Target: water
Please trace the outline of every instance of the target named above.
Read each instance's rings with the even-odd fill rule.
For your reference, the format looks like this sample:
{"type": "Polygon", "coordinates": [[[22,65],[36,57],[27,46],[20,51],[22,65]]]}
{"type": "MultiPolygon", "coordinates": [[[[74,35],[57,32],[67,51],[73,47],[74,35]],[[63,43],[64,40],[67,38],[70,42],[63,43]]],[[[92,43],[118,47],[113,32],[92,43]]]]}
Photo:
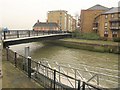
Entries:
{"type": "MultiPolygon", "coordinates": [[[[27,45],[28,46],[30,47],[30,54],[33,59],[37,61],[43,60],[43,59],[48,61],[50,63],[56,62],[61,63],[67,66],[69,64],[70,64],[74,67],[77,68],[81,68],[79,69],[83,68],[82,65],[83,64],[94,67],[97,67],[111,69],[113,72],[114,70],[116,71],[111,73],[111,75],[115,76],[116,75],[117,77],[118,73],[116,72],[118,69],[118,55],[116,54],[104,53],[94,52],[82,50],[69,48],[53,45],[49,45],[45,44],[45,45],[42,43],[38,42],[36,43],[32,43],[16,45],[9,47],[13,50],[16,51],[21,54],[24,55],[24,49],[27,45]]],[[[104,71],[104,69],[98,71],[97,69],[95,70],[95,68],[90,69],[89,67],[89,70],[93,70],[103,73],[105,73],[105,74],[109,72],[110,71],[104,71]]]]}
{"type": "Polygon", "coordinates": [[[11,50],[12,48],[15,52],[16,51],[21,54],[24,55],[24,48],[27,46],[31,47],[30,48],[30,54],[33,59],[37,61],[41,60],[41,58],[44,58],[50,62],[52,62],[57,61],[57,62],[66,64],[67,63],[72,64],[76,64],[74,65],[82,63],[92,66],[97,66],[101,67],[108,68],[116,70],[118,69],[118,55],[116,54],[104,53],[94,52],[82,50],[77,49],[73,49],[59,46],[51,45],[45,45],[41,43],[37,42],[38,43],[33,43],[23,44],[11,46],[11,50]]]}

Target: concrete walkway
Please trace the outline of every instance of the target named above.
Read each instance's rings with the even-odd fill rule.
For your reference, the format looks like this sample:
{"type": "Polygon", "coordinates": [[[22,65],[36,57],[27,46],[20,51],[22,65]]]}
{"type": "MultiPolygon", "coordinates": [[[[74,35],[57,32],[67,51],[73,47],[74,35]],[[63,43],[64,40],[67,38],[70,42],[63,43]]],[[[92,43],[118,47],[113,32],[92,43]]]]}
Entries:
{"type": "Polygon", "coordinates": [[[3,60],[2,65],[3,74],[2,83],[2,88],[42,88],[42,86],[41,86],[33,80],[27,77],[27,75],[26,75],[21,71],[19,69],[15,68],[13,64],[12,64],[8,61],[3,60]]]}

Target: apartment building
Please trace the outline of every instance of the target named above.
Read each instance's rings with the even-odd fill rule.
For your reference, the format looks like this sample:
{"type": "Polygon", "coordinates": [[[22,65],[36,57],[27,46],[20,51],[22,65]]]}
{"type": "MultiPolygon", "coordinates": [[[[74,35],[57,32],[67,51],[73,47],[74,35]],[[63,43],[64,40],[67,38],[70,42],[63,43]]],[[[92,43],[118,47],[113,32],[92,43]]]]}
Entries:
{"type": "Polygon", "coordinates": [[[57,10],[53,11],[49,11],[47,16],[48,18],[48,22],[54,22],[58,24],[59,25],[59,29],[65,31],[70,31],[71,32],[75,30],[76,28],[76,21],[73,17],[72,15],[71,17],[71,15],[66,12],[68,11],[62,10],[57,10]]]}
{"type": "Polygon", "coordinates": [[[95,18],[101,14],[102,13],[108,10],[108,8],[100,5],[96,5],[92,7],[85,10],[81,10],[80,19],[80,29],[82,30],[79,30],[83,33],[88,33],[93,32],[93,25],[95,18]]]}
{"type": "Polygon", "coordinates": [[[112,8],[98,16],[98,17],[95,18],[95,21],[93,25],[93,31],[94,31],[100,34],[101,37],[105,37],[109,40],[111,40],[115,37],[120,37],[120,7],[114,7],[112,8]]]}

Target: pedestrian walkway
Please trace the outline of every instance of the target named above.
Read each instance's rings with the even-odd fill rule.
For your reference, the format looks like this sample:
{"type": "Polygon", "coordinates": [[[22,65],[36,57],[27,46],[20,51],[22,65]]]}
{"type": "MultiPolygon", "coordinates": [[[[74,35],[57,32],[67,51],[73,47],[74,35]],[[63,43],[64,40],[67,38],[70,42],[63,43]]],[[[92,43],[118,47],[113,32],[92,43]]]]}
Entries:
{"type": "Polygon", "coordinates": [[[44,88],[41,86],[33,80],[27,77],[27,75],[26,75],[21,71],[18,69],[13,66],[15,65],[13,65],[8,61],[4,61],[3,59],[2,65],[3,73],[2,84],[2,88],[44,88]]]}

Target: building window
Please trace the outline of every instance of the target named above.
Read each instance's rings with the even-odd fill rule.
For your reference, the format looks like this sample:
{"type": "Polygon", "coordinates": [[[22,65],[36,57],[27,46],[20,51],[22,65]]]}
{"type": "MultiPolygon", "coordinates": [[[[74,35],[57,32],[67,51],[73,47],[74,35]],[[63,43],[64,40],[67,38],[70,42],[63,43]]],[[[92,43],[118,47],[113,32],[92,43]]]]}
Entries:
{"type": "Polygon", "coordinates": [[[113,31],[112,33],[112,37],[117,37],[117,33],[118,35],[117,31],[113,31]]]}
{"type": "Polygon", "coordinates": [[[104,37],[108,37],[108,31],[105,31],[104,33],[104,37]]]}
{"type": "Polygon", "coordinates": [[[105,15],[105,19],[109,18],[108,17],[108,15],[105,15]]]}
{"type": "Polygon", "coordinates": [[[114,18],[114,14],[111,14],[111,17],[114,18]]]}
{"type": "Polygon", "coordinates": [[[106,28],[108,25],[108,23],[106,21],[104,25],[106,28]]]}

